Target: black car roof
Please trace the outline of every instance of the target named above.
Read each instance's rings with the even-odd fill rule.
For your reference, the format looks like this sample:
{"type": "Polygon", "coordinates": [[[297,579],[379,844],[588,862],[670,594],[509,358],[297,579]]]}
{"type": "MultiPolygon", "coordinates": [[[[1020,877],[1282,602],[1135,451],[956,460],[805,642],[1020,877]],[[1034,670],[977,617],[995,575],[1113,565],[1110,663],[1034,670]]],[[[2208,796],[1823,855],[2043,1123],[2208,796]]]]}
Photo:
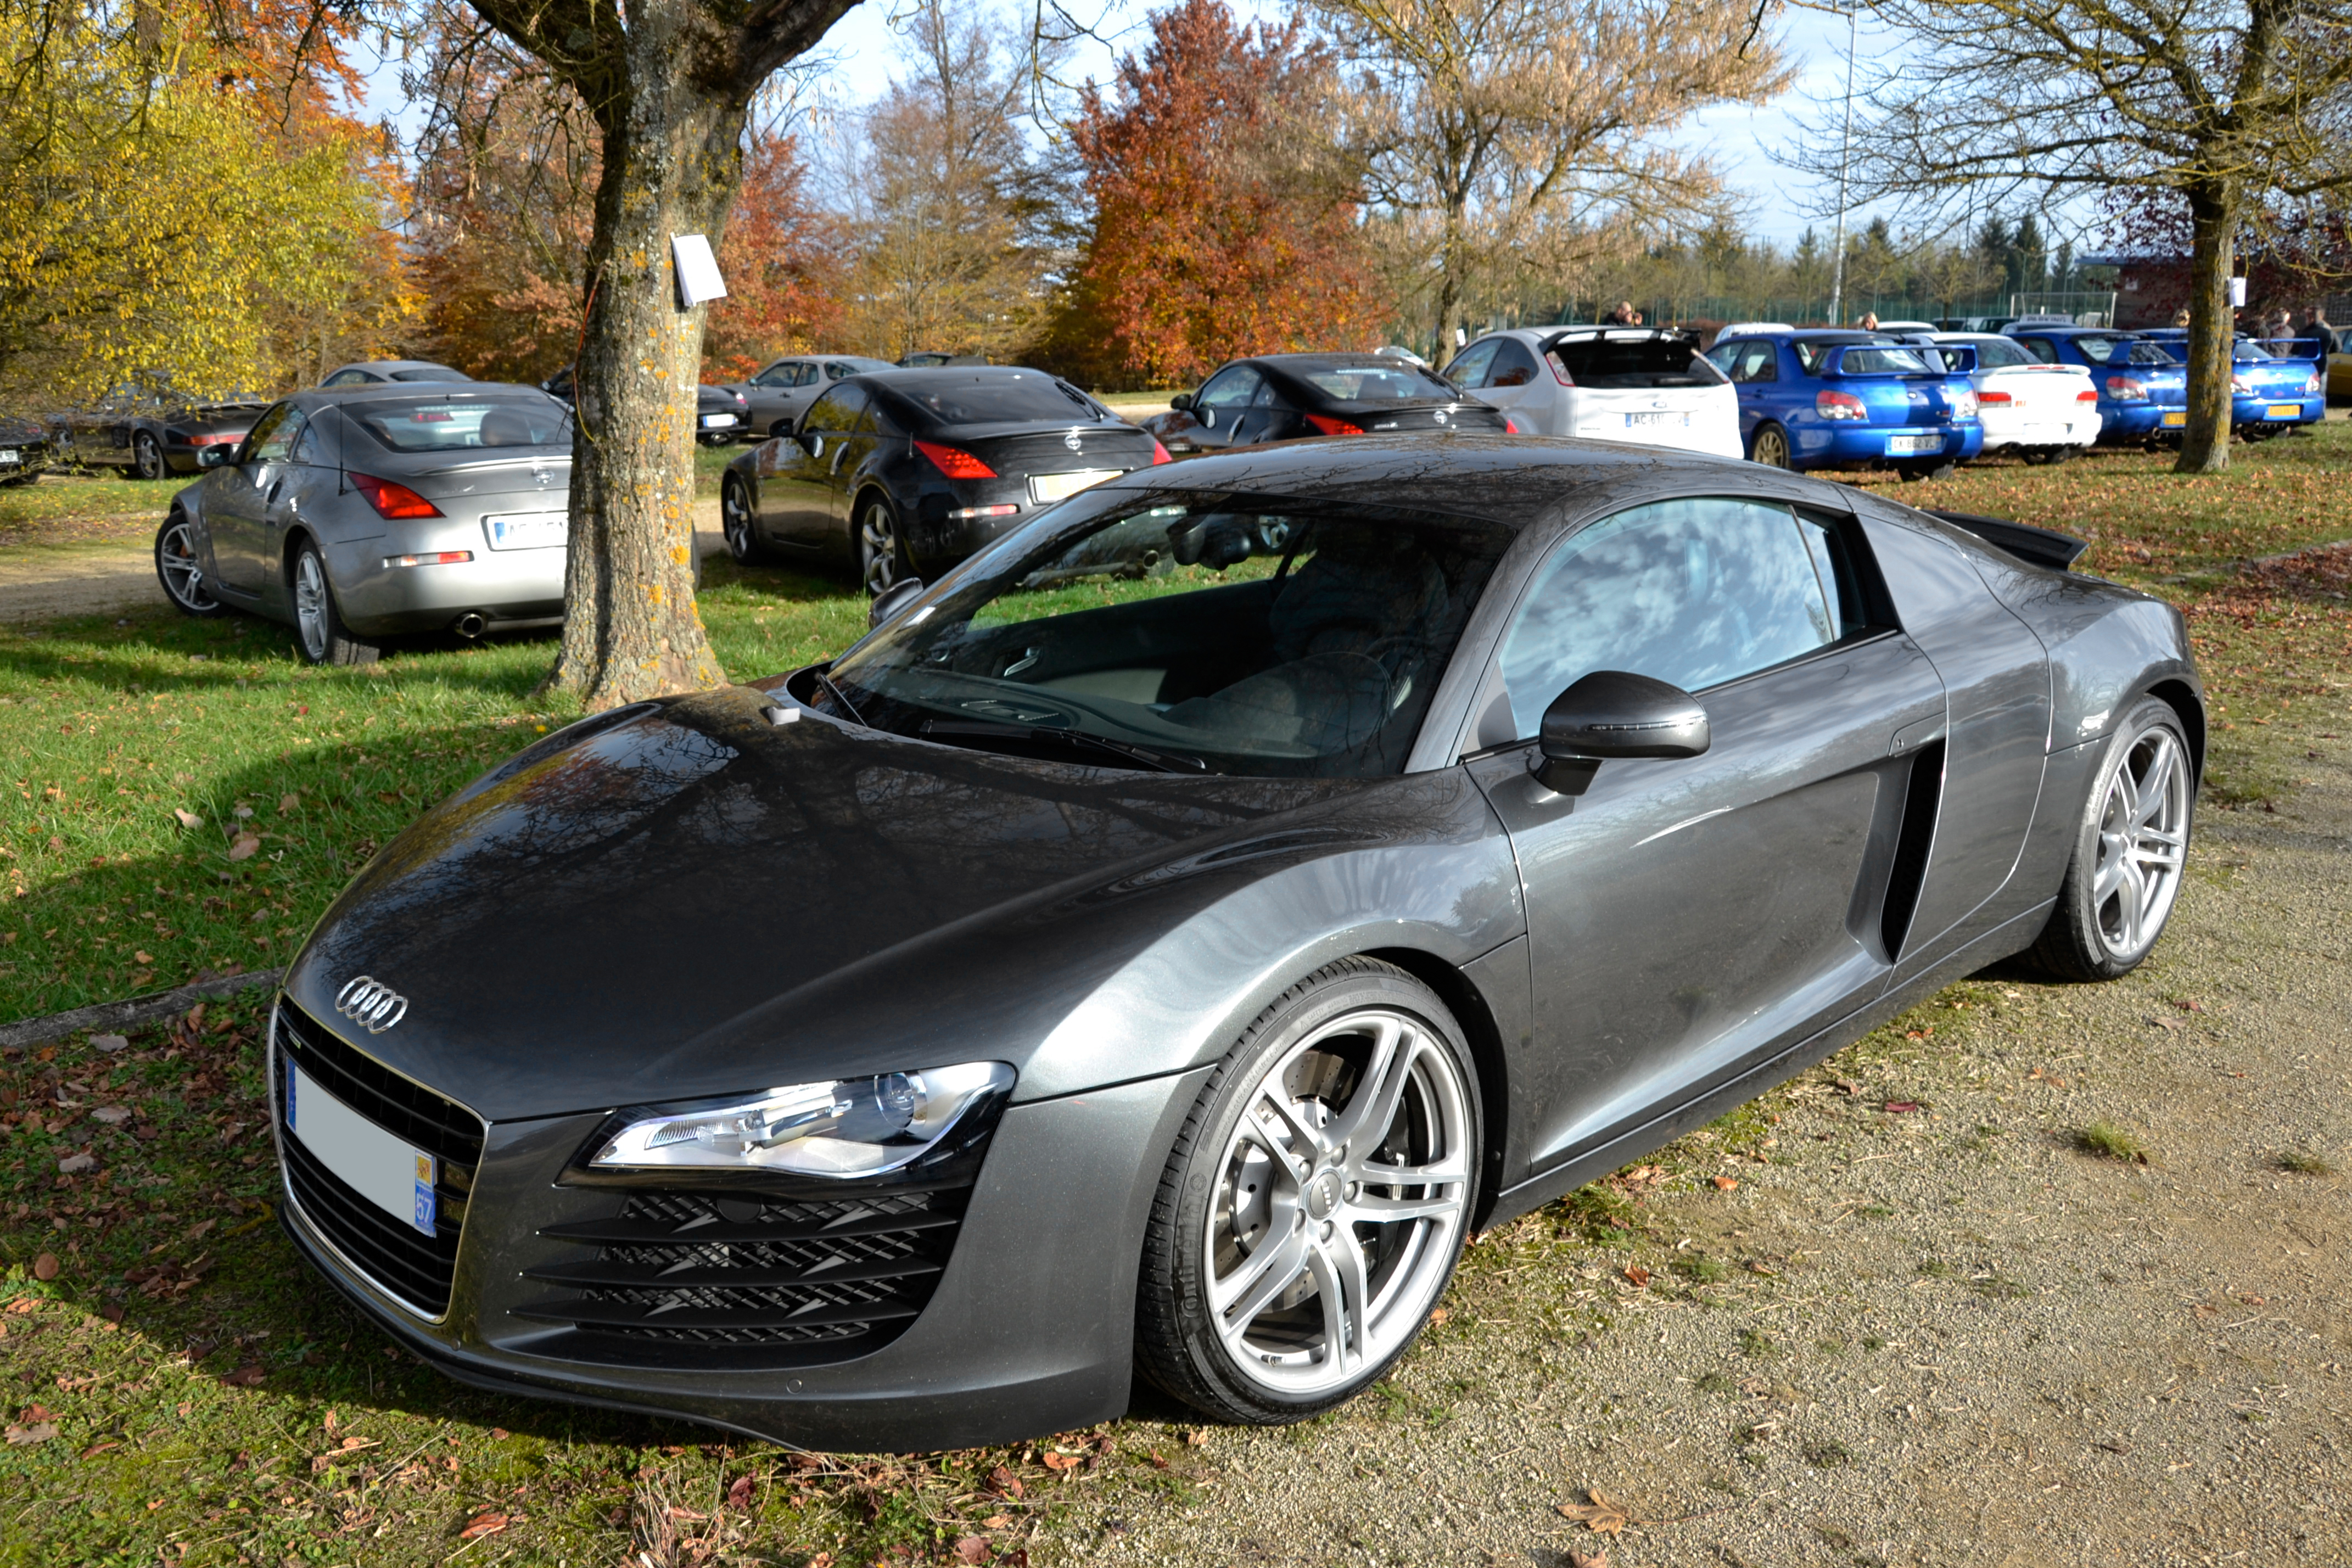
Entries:
{"type": "Polygon", "coordinates": [[[520,384],[470,381],[459,382],[374,383],[337,387],[307,388],[291,395],[289,400],[339,405],[427,397],[438,400],[460,399],[486,394],[525,392],[546,397],[551,395],[541,388],[520,384]]]}

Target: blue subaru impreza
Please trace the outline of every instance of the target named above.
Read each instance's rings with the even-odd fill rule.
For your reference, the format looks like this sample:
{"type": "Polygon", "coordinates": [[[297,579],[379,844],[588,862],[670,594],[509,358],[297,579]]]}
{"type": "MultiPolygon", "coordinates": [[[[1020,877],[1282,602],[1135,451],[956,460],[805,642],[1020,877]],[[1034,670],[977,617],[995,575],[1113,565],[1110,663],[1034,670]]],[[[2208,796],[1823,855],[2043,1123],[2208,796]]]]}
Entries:
{"type": "Polygon", "coordinates": [[[1941,476],[1981,449],[1982,431],[1966,365],[1931,364],[1919,350],[1878,334],[1838,330],[1798,330],[1779,326],[1745,326],[1729,328],[1706,355],[1736,384],[1743,447],[1751,461],[1798,470],[1838,467],[1895,468],[1906,480],[1941,476]]]}
{"type": "MultiPolygon", "coordinates": [[[[2232,347],[2232,430],[2246,439],[2257,439],[2326,417],[2325,373],[2317,340],[2296,340],[2286,343],[2266,342],[2239,333],[2232,347]]],[[[2185,363],[2188,353],[2185,330],[2162,328],[2146,334],[2185,363]]]]}
{"type": "Polygon", "coordinates": [[[2098,440],[2101,445],[2140,445],[2166,439],[2177,441],[2187,420],[2187,373],[2184,363],[2165,345],[2142,333],[2056,322],[2021,321],[2003,328],[2004,332],[2042,363],[2086,366],[2092,374],[2102,424],[2098,440]]]}

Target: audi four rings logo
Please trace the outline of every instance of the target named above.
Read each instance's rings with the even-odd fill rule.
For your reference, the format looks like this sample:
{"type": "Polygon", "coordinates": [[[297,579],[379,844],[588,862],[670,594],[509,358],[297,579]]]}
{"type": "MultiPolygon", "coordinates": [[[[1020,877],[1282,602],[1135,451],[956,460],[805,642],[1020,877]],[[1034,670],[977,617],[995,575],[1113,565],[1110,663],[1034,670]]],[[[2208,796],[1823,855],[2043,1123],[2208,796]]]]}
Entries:
{"type": "Polygon", "coordinates": [[[1080,433],[1074,430],[1066,434],[1064,440],[1065,447],[1074,452],[1080,450],[1082,444],[1080,433]]]}
{"type": "Polygon", "coordinates": [[[381,1034],[398,1023],[408,1009],[408,999],[371,976],[362,975],[351,980],[337,995],[335,1005],[338,1012],[365,1028],[372,1035],[381,1034]]]}

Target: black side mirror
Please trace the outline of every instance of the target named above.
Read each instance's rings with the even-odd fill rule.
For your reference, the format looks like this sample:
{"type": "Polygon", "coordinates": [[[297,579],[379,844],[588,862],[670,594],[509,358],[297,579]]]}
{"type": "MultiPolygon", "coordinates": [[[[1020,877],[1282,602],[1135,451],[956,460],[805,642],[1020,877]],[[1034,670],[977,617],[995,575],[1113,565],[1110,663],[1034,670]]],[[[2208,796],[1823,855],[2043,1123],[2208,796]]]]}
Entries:
{"type": "Polygon", "coordinates": [[[926,584],[919,579],[909,577],[900,580],[876,596],[869,605],[869,629],[879,627],[904,611],[924,592],[926,584]]]}
{"type": "Polygon", "coordinates": [[[1687,758],[1706,753],[1711,742],[1708,720],[1703,706],[1688,693],[1666,682],[1633,673],[1604,670],[1589,673],[1567,688],[1547,709],[1542,719],[1538,752],[1530,768],[1541,784],[1559,794],[1576,796],[1584,793],[1602,760],[1613,758],[1687,758]]]}
{"type": "Polygon", "coordinates": [[[1191,410],[1194,405],[1193,394],[1187,392],[1179,392],[1171,398],[1171,408],[1175,411],[1183,412],[1191,410]]]}
{"type": "Polygon", "coordinates": [[[215,445],[200,448],[196,454],[196,464],[199,469],[209,469],[226,466],[233,462],[238,450],[238,447],[215,445]]]}

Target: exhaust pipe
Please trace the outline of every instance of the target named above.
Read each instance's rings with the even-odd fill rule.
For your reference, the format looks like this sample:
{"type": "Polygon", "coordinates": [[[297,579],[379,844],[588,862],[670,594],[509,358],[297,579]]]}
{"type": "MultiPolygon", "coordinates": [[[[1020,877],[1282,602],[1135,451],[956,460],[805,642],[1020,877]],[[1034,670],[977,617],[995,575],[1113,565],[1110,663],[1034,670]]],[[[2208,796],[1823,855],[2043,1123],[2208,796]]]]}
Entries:
{"type": "Polygon", "coordinates": [[[486,631],[488,624],[486,617],[478,612],[468,612],[457,618],[452,628],[457,636],[468,640],[478,639],[486,631]]]}

